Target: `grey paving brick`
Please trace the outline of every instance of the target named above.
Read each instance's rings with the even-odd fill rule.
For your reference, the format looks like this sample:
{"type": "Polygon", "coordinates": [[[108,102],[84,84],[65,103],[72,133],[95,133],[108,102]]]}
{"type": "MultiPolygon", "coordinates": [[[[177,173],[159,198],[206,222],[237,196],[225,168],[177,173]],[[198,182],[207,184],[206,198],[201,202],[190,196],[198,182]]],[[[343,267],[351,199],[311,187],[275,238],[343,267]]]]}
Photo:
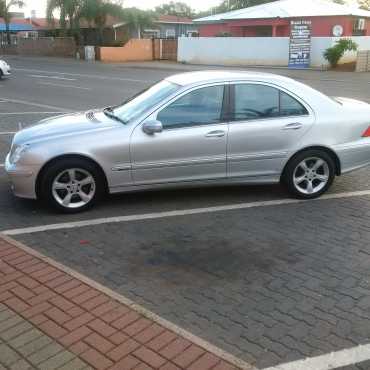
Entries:
{"type": "Polygon", "coordinates": [[[10,319],[10,318],[15,316],[15,314],[14,312],[10,310],[7,307],[1,311],[0,312],[0,322],[2,326],[3,322],[10,319]]]}
{"type": "Polygon", "coordinates": [[[33,327],[31,324],[25,321],[23,321],[18,324],[5,331],[1,330],[0,335],[0,336],[4,341],[8,341],[26,332],[31,330],[33,327]]]}
{"type": "Polygon", "coordinates": [[[78,358],[74,358],[73,360],[67,363],[58,369],[59,370],[83,370],[87,369],[88,366],[81,360],[78,358]]]}
{"type": "Polygon", "coordinates": [[[69,362],[76,357],[75,355],[70,352],[66,351],[63,351],[43,362],[38,364],[38,368],[41,370],[53,370],[65,365],[69,362]]]}
{"type": "Polygon", "coordinates": [[[28,356],[42,349],[51,343],[52,341],[53,340],[46,336],[41,336],[40,338],[36,339],[25,345],[16,349],[23,355],[28,356]]]}
{"type": "Polygon", "coordinates": [[[23,360],[18,361],[11,366],[10,367],[9,369],[12,370],[36,370],[36,367],[33,366],[26,361],[27,360],[21,359],[23,360]]]}
{"type": "Polygon", "coordinates": [[[61,346],[55,342],[52,342],[46,346],[31,355],[26,359],[32,363],[32,364],[37,365],[45,361],[53,356],[58,353],[64,350],[62,346],[61,346]]]}
{"type": "Polygon", "coordinates": [[[7,330],[23,322],[23,320],[20,316],[16,315],[15,315],[6,320],[1,323],[1,332],[5,332],[7,330]]]}
{"type": "Polygon", "coordinates": [[[5,344],[1,344],[0,347],[0,363],[4,366],[9,366],[13,364],[15,362],[21,359],[19,355],[10,347],[5,344]]]}
{"type": "Polygon", "coordinates": [[[9,341],[8,340],[8,344],[12,346],[14,348],[18,348],[23,346],[43,336],[43,333],[37,329],[33,328],[32,329],[24,333],[9,341]]]}

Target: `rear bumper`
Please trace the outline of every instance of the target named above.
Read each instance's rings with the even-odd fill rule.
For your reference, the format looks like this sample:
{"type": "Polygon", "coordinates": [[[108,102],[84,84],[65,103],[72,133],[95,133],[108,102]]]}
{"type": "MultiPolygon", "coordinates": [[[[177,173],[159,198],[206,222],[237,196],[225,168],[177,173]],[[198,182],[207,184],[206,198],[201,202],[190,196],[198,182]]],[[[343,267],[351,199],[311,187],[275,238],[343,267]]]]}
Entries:
{"type": "Polygon", "coordinates": [[[8,154],[5,163],[5,169],[7,173],[11,183],[11,188],[15,196],[23,198],[32,199],[37,199],[36,190],[36,176],[38,172],[38,167],[24,167],[15,165],[10,163],[8,154]]]}
{"type": "Polygon", "coordinates": [[[342,145],[338,146],[334,148],[339,158],[341,165],[341,173],[344,174],[361,168],[370,165],[370,139],[362,139],[354,143],[342,145]]]}

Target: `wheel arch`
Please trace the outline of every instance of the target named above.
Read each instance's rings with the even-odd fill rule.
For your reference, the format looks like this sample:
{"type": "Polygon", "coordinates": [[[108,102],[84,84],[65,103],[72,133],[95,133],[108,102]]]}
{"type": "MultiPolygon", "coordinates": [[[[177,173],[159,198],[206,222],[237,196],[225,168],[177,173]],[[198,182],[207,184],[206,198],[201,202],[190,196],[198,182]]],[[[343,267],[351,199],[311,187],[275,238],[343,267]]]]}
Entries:
{"type": "Polygon", "coordinates": [[[108,192],[108,182],[107,177],[105,172],[99,163],[90,157],[86,155],[80,154],[65,154],[53,158],[46,162],[42,167],[37,176],[36,181],[35,189],[37,198],[40,199],[41,185],[43,177],[46,171],[50,166],[59,161],[65,159],[75,159],[84,160],[89,162],[94,165],[101,174],[103,179],[104,187],[105,192],[108,192]]]}
{"type": "Polygon", "coordinates": [[[333,160],[335,165],[335,174],[338,176],[342,175],[341,174],[341,163],[339,158],[335,151],[325,146],[315,145],[307,147],[306,147],[292,154],[286,162],[284,166],[284,168],[281,175],[281,179],[283,178],[287,167],[289,163],[293,158],[302,153],[309,150],[319,150],[323,151],[329,155],[333,160]]]}

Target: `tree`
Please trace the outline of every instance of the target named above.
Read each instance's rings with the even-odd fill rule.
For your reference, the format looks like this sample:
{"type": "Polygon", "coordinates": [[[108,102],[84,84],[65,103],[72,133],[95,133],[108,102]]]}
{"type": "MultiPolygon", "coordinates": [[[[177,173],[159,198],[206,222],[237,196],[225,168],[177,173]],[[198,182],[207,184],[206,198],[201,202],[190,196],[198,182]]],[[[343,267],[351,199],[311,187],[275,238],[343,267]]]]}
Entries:
{"type": "Polygon", "coordinates": [[[106,25],[107,19],[109,15],[117,17],[119,19],[123,19],[124,15],[123,9],[120,1],[114,2],[107,0],[82,0],[82,3],[80,17],[86,19],[90,27],[93,23],[98,31],[98,44],[102,45],[103,39],[103,32],[106,25]]]}
{"type": "Polygon", "coordinates": [[[145,11],[135,8],[123,8],[123,21],[125,21],[130,34],[134,31],[137,31],[139,39],[141,36],[141,29],[145,27],[150,27],[153,23],[153,15],[151,12],[145,11]]]}
{"type": "Polygon", "coordinates": [[[365,10],[370,10],[370,0],[358,0],[359,3],[361,8],[365,10]]]}
{"type": "Polygon", "coordinates": [[[190,18],[194,16],[194,12],[186,3],[182,2],[178,2],[170,1],[171,2],[156,7],[155,10],[156,13],[162,15],[170,15],[184,17],[188,17],[190,18]]]}
{"type": "Polygon", "coordinates": [[[67,22],[70,36],[75,35],[79,30],[79,23],[81,15],[82,4],[82,0],[47,0],[47,17],[50,23],[54,24],[54,12],[59,10],[60,16],[60,26],[62,30],[62,34],[65,35],[67,30],[67,22]]]}
{"type": "Polygon", "coordinates": [[[4,0],[0,0],[0,16],[4,18],[5,26],[6,24],[6,29],[7,41],[9,45],[11,44],[10,27],[10,23],[12,16],[10,10],[11,7],[16,6],[20,8],[21,8],[25,5],[23,0],[12,0],[8,1],[4,0]]]}

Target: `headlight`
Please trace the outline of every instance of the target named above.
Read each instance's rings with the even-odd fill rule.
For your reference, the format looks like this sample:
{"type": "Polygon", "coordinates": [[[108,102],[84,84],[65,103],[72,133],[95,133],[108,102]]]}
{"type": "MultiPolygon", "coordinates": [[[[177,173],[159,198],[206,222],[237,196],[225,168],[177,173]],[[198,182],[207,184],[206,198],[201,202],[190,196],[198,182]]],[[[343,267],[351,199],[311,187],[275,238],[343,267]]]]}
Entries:
{"type": "Polygon", "coordinates": [[[18,146],[14,145],[12,147],[9,159],[10,163],[14,164],[18,162],[24,152],[26,152],[29,147],[29,144],[25,144],[21,145],[18,146]]]}

